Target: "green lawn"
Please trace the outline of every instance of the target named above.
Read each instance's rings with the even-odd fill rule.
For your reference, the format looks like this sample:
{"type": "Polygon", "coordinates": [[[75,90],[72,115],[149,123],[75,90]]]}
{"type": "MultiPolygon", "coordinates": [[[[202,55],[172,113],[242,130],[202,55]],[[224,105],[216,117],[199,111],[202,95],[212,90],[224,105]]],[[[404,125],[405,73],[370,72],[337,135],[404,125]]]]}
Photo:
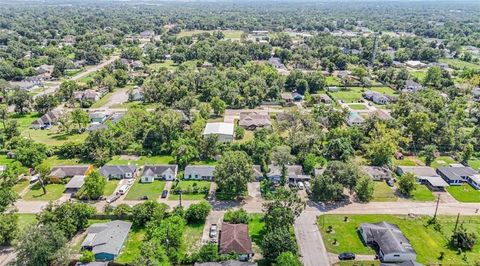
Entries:
{"type": "Polygon", "coordinates": [[[393,191],[392,188],[387,185],[386,182],[382,181],[375,181],[374,184],[375,184],[375,188],[373,197],[372,201],[377,202],[386,202],[397,201],[397,197],[395,196],[393,191]]]}
{"type": "Polygon", "coordinates": [[[425,71],[419,70],[421,71],[415,70],[411,71],[409,71],[410,76],[417,79],[417,80],[421,82],[425,79],[427,72],[425,71]]]}
{"type": "Polygon", "coordinates": [[[106,94],[91,106],[91,108],[99,108],[104,106],[110,99],[114,92],[110,92],[106,94]]]}
{"type": "Polygon", "coordinates": [[[184,231],[183,235],[185,246],[185,252],[189,254],[191,254],[199,249],[202,245],[201,240],[203,233],[204,225],[205,224],[202,223],[198,224],[187,224],[184,231]]]}
{"type": "Polygon", "coordinates": [[[246,130],[245,129],[245,133],[243,138],[238,140],[234,140],[234,142],[243,143],[247,142],[248,141],[253,139],[254,137],[254,131],[246,130]]]}
{"type": "Polygon", "coordinates": [[[165,186],[165,181],[159,181],[155,180],[154,182],[150,183],[140,183],[138,179],[130,189],[127,194],[125,198],[125,200],[140,200],[142,197],[147,196],[149,200],[156,200],[161,194],[165,186]]]}
{"type": "Polygon", "coordinates": [[[59,199],[62,195],[65,189],[64,185],[62,184],[49,184],[45,185],[47,193],[43,195],[43,191],[40,185],[38,183],[34,185],[31,188],[23,197],[24,200],[33,200],[48,201],[55,200],[59,199]]]}
{"type": "Polygon", "coordinates": [[[105,196],[109,196],[113,194],[114,193],[117,186],[119,182],[119,180],[109,180],[106,185],[103,191],[103,195],[105,196]]]}
{"type": "Polygon", "coordinates": [[[29,180],[24,179],[19,181],[13,186],[13,190],[18,194],[22,192],[29,184],[30,183],[29,180]]]}
{"type": "Polygon", "coordinates": [[[325,81],[326,86],[337,86],[341,85],[341,83],[340,79],[334,76],[326,76],[325,81]]]}
{"type": "MultiPolygon", "coordinates": [[[[182,200],[200,200],[205,199],[206,195],[208,195],[202,192],[194,194],[192,193],[187,193],[187,191],[192,190],[192,189],[195,185],[194,186],[195,183],[198,189],[199,187],[199,191],[203,191],[205,189],[209,189],[211,185],[211,182],[207,181],[206,181],[181,180],[178,184],[178,185],[184,192],[182,195],[182,200]]],[[[173,183],[168,198],[170,200],[179,200],[179,194],[174,194],[173,192],[175,184],[176,183],[173,183]]]]}
{"type": "Polygon", "coordinates": [[[129,232],[127,240],[122,250],[119,255],[115,261],[115,262],[120,263],[125,263],[125,264],[133,262],[140,254],[140,251],[142,243],[145,237],[146,230],[144,229],[133,229],[129,232]]]}
{"type": "Polygon", "coordinates": [[[263,231],[265,224],[263,220],[263,214],[250,214],[250,218],[251,218],[248,224],[249,234],[252,240],[253,244],[253,251],[256,253],[261,253],[261,251],[260,246],[265,232],[263,231]]]}
{"type": "Polygon", "coordinates": [[[351,104],[347,105],[353,110],[364,110],[369,109],[364,105],[366,104],[351,104]]]}
{"type": "Polygon", "coordinates": [[[425,185],[421,185],[417,184],[416,187],[416,189],[412,192],[412,196],[411,199],[415,201],[431,201],[435,200],[435,198],[433,194],[425,185]]]}
{"type": "Polygon", "coordinates": [[[185,67],[189,69],[193,69],[196,68],[196,61],[188,61],[184,62],[181,64],[175,64],[172,60],[168,59],[169,60],[164,60],[164,62],[160,63],[154,63],[149,65],[148,67],[153,70],[157,71],[162,68],[166,68],[171,71],[177,70],[180,66],[181,66],[185,67]]]}
{"type": "Polygon", "coordinates": [[[468,184],[463,184],[460,186],[451,186],[447,187],[447,191],[457,200],[461,202],[480,202],[480,192],[479,190],[475,190],[473,187],[468,184]]]}
{"type": "Polygon", "coordinates": [[[363,88],[347,88],[349,89],[343,90],[343,89],[336,92],[331,92],[331,96],[333,97],[335,101],[340,100],[342,100],[346,103],[352,103],[357,102],[362,99],[363,99],[362,94],[362,92],[363,88]]]}
{"type": "Polygon", "coordinates": [[[455,69],[466,69],[464,68],[476,69],[476,70],[480,69],[480,65],[464,61],[460,60],[461,59],[447,58],[443,58],[438,60],[439,62],[448,64],[451,67],[455,69]]]}
{"type": "Polygon", "coordinates": [[[384,86],[386,87],[376,87],[368,88],[373,91],[374,91],[387,95],[391,96],[398,95],[395,90],[391,89],[393,88],[388,87],[384,86]]]}
{"type": "MultiPolygon", "coordinates": [[[[440,156],[436,158],[435,159],[431,164],[430,166],[433,168],[443,167],[448,166],[448,165],[453,163],[457,163],[454,159],[449,156],[440,156]]],[[[423,161],[421,162],[425,162],[425,158],[423,157],[418,157],[423,161]]]]}
{"type": "MultiPolygon", "coordinates": [[[[319,217],[318,224],[326,245],[328,251],[337,254],[343,252],[353,252],[357,254],[375,254],[373,249],[364,245],[359,234],[358,235],[357,229],[362,222],[373,223],[384,221],[398,225],[412,245],[417,254],[417,261],[426,265],[438,264],[451,265],[463,265],[466,263],[462,259],[463,255],[458,255],[456,249],[450,248],[448,242],[455,223],[456,216],[439,216],[438,219],[441,225],[441,231],[436,231],[432,226],[426,227],[429,217],[424,217],[410,218],[406,216],[396,215],[346,215],[350,218],[348,222],[344,222],[344,214],[340,215],[323,215],[319,217]],[[334,233],[326,233],[327,226],[333,226],[334,233]],[[441,252],[445,252],[444,258],[441,262],[438,258],[441,252]],[[334,238],[338,241],[338,245],[333,245],[334,238]]],[[[465,221],[465,227],[471,231],[478,231],[478,225],[480,222],[480,217],[471,217],[462,217],[460,221],[465,221]]],[[[472,251],[465,253],[468,261],[472,263],[480,260],[480,243],[477,242],[472,251]]]]}
{"type": "Polygon", "coordinates": [[[468,165],[474,169],[476,170],[480,170],[480,159],[472,159],[468,161],[468,165]]]}
{"type": "Polygon", "coordinates": [[[16,114],[11,116],[11,118],[17,121],[19,128],[21,131],[30,127],[31,123],[38,119],[40,116],[36,113],[30,113],[32,114],[24,115],[18,115],[16,114]]]}
{"type": "Polygon", "coordinates": [[[10,159],[6,157],[8,156],[4,155],[0,155],[0,165],[8,165],[14,161],[14,159],[10,159]]]}
{"type": "Polygon", "coordinates": [[[87,83],[93,79],[94,75],[96,75],[96,72],[94,72],[90,73],[90,74],[83,77],[77,80],[77,82],[86,84],[87,83]]]}
{"type": "Polygon", "coordinates": [[[48,130],[25,129],[20,132],[25,137],[30,138],[37,142],[45,144],[49,146],[59,146],[67,142],[74,142],[79,143],[84,141],[87,137],[89,133],[75,134],[66,134],[58,131],[58,127],[55,126],[48,130]]]}
{"type": "Polygon", "coordinates": [[[124,165],[129,163],[141,166],[143,165],[150,164],[173,164],[175,160],[172,156],[168,156],[167,155],[163,156],[140,156],[138,160],[127,160],[123,159],[119,156],[114,156],[112,160],[107,163],[107,164],[114,165],[124,165]]]}
{"type": "Polygon", "coordinates": [[[47,161],[51,166],[62,165],[75,165],[83,163],[78,159],[61,159],[57,156],[55,155],[48,158],[47,161]]]}
{"type": "Polygon", "coordinates": [[[30,225],[31,225],[37,222],[36,215],[36,214],[18,213],[18,228],[23,229],[30,225]]]}

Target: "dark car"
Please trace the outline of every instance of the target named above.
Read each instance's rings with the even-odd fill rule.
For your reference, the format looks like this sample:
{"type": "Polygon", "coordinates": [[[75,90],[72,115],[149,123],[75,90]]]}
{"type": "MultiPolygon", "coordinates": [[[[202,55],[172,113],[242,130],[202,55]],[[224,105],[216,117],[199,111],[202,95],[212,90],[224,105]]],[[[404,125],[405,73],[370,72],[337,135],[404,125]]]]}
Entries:
{"type": "Polygon", "coordinates": [[[392,179],[388,179],[390,180],[386,180],[388,181],[386,182],[388,186],[393,187],[394,185],[394,180],[392,179]]]}
{"type": "Polygon", "coordinates": [[[161,198],[166,198],[168,194],[168,190],[163,190],[162,195],[161,193],[161,198]]]}
{"type": "Polygon", "coordinates": [[[343,253],[339,254],[338,258],[340,259],[338,260],[354,260],[356,256],[354,253],[343,253]]]}

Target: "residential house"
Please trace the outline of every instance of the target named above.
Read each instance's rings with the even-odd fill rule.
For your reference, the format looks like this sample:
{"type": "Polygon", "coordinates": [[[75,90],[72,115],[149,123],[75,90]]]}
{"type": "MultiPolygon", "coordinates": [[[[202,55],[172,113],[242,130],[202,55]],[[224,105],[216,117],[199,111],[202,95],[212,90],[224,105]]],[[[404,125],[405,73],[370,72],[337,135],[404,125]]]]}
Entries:
{"type": "Polygon", "coordinates": [[[319,101],[326,104],[330,104],[334,101],[327,95],[325,94],[321,94],[317,97],[319,97],[319,101]]]}
{"type": "Polygon", "coordinates": [[[297,101],[302,101],[304,98],[304,96],[297,92],[293,92],[292,95],[293,100],[299,102],[297,101]]]}
{"type": "Polygon", "coordinates": [[[83,91],[75,91],[73,94],[75,100],[80,101],[88,101],[95,102],[99,100],[100,99],[100,95],[97,91],[90,89],[83,91]]]}
{"type": "Polygon", "coordinates": [[[385,180],[389,180],[392,179],[392,172],[388,169],[384,167],[372,166],[363,166],[363,168],[364,172],[374,180],[377,181],[385,180]]]}
{"type": "Polygon", "coordinates": [[[50,127],[58,123],[59,119],[64,115],[62,111],[53,110],[48,112],[33,122],[32,121],[31,128],[34,129],[41,129],[50,127]]]}
{"type": "Polygon", "coordinates": [[[250,130],[254,130],[258,128],[271,128],[272,124],[269,116],[267,112],[267,114],[255,112],[241,112],[240,115],[239,126],[250,130]]]}
{"type": "Polygon", "coordinates": [[[473,169],[471,167],[467,167],[462,165],[462,166],[439,167],[436,172],[450,185],[461,185],[461,184],[466,182],[470,183],[474,178],[474,176],[478,176],[478,172],[477,172],[473,169]]]}
{"type": "Polygon", "coordinates": [[[418,83],[410,79],[405,81],[405,89],[404,87],[403,91],[408,92],[416,92],[422,89],[424,87],[418,83]]]}
{"type": "Polygon", "coordinates": [[[416,253],[409,241],[404,235],[397,225],[384,222],[380,222],[378,223],[362,223],[359,228],[359,232],[363,240],[367,245],[371,245],[377,250],[379,258],[383,262],[393,262],[416,261],[416,253]]]}
{"type": "Polygon", "coordinates": [[[108,127],[108,126],[104,124],[94,123],[92,124],[90,124],[86,130],[90,132],[91,132],[99,130],[107,129],[108,127]]]}
{"type": "Polygon", "coordinates": [[[386,120],[391,120],[393,119],[391,115],[385,110],[379,109],[374,110],[376,111],[370,112],[369,111],[369,116],[371,117],[375,117],[381,120],[388,121],[386,120]]]}
{"type": "Polygon", "coordinates": [[[107,119],[110,116],[106,113],[101,111],[94,111],[89,114],[90,119],[92,123],[104,123],[107,119]]]}
{"type": "Polygon", "coordinates": [[[472,92],[472,93],[474,100],[475,101],[480,102],[480,87],[476,88],[474,88],[472,92]]]}
{"type": "Polygon", "coordinates": [[[450,185],[441,178],[435,171],[433,168],[426,166],[397,166],[397,175],[401,175],[409,173],[414,175],[417,183],[424,184],[432,190],[435,191],[443,191],[450,185]]]}
{"type": "MultiPolygon", "coordinates": [[[[310,175],[305,175],[303,171],[303,167],[300,165],[287,165],[286,168],[286,180],[290,183],[294,183],[302,181],[307,181],[311,179],[310,175]]],[[[275,183],[279,183],[282,177],[282,167],[278,165],[269,165],[269,171],[267,174],[267,178],[270,180],[275,183]]]]}
{"type": "Polygon", "coordinates": [[[269,65],[270,64],[277,69],[283,70],[287,70],[286,66],[282,63],[280,58],[276,57],[271,57],[268,61],[269,65]]]}
{"type": "Polygon", "coordinates": [[[288,104],[293,102],[294,99],[293,98],[292,94],[289,92],[283,92],[282,94],[281,92],[281,97],[284,102],[288,104]]]}
{"type": "Polygon", "coordinates": [[[199,165],[187,165],[184,171],[184,179],[193,180],[207,180],[212,181],[214,177],[215,166],[199,165]]]}
{"type": "Polygon", "coordinates": [[[136,86],[129,92],[129,101],[143,101],[144,99],[144,95],[143,91],[140,87],[136,86]]]}
{"type": "Polygon", "coordinates": [[[174,164],[170,165],[146,165],[143,170],[143,172],[141,178],[141,182],[144,183],[150,183],[154,181],[155,179],[159,179],[169,181],[176,180],[177,176],[178,169],[178,165],[174,164]]]}
{"type": "Polygon", "coordinates": [[[15,88],[19,88],[20,90],[24,90],[29,91],[34,89],[43,87],[43,82],[39,79],[35,77],[30,78],[32,79],[28,78],[18,82],[10,82],[10,85],[15,88]]]}
{"type": "Polygon", "coordinates": [[[66,166],[57,166],[53,167],[49,175],[48,176],[51,181],[57,181],[68,177],[81,176],[85,176],[92,172],[93,170],[93,166],[91,165],[70,165],[66,166]]]}
{"type": "Polygon", "coordinates": [[[395,159],[399,160],[403,160],[404,158],[403,152],[402,154],[400,151],[396,151],[394,155],[395,159]]]}
{"type": "Polygon", "coordinates": [[[130,179],[135,177],[137,172],[137,167],[133,165],[105,165],[100,168],[100,174],[105,177],[109,179],[130,179]]]}
{"type": "Polygon", "coordinates": [[[353,126],[362,125],[365,121],[366,120],[362,117],[356,112],[349,112],[348,118],[347,119],[347,123],[349,126],[353,126]]]}
{"type": "Polygon", "coordinates": [[[53,72],[54,66],[52,65],[48,65],[44,64],[36,68],[35,70],[38,75],[45,75],[45,74],[49,75],[53,72]]]}
{"type": "Polygon", "coordinates": [[[391,102],[390,98],[383,94],[375,91],[368,90],[363,93],[363,97],[368,100],[373,101],[374,103],[382,105],[387,104],[391,102]]]}
{"type": "Polygon", "coordinates": [[[114,124],[120,120],[122,119],[125,114],[125,112],[116,112],[112,114],[109,118],[112,123],[113,124],[114,124]]]}
{"type": "Polygon", "coordinates": [[[70,180],[65,186],[66,191],[68,192],[72,192],[72,193],[77,191],[84,185],[85,181],[85,175],[74,175],[70,180]]]}
{"type": "Polygon", "coordinates": [[[119,254],[128,236],[128,234],[132,225],[130,222],[116,220],[109,222],[92,224],[87,230],[87,234],[81,245],[82,250],[87,250],[92,251],[97,261],[113,261],[119,254]]]}
{"type": "Polygon", "coordinates": [[[423,63],[417,60],[410,60],[405,62],[406,66],[413,68],[422,68],[426,67],[426,64],[423,63]]]}
{"type": "Polygon", "coordinates": [[[144,68],[144,66],[143,62],[142,62],[138,60],[134,60],[136,61],[132,61],[130,64],[130,65],[133,70],[139,70],[144,68]]]}
{"type": "Polygon", "coordinates": [[[218,141],[221,142],[229,142],[233,141],[234,137],[234,124],[232,123],[219,122],[215,122],[213,123],[207,123],[203,132],[203,137],[207,136],[214,135],[218,136],[218,141]]]}
{"type": "Polygon", "coordinates": [[[155,32],[151,30],[148,30],[140,32],[140,34],[139,34],[141,38],[150,38],[154,36],[155,36],[155,32]]]}
{"type": "Polygon", "coordinates": [[[219,238],[219,254],[229,254],[234,253],[238,255],[240,260],[245,261],[249,261],[254,255],[252,247],[252,242],[249,235],[248,224],[235,224],[223,223],[220,231],[219,238]]]}

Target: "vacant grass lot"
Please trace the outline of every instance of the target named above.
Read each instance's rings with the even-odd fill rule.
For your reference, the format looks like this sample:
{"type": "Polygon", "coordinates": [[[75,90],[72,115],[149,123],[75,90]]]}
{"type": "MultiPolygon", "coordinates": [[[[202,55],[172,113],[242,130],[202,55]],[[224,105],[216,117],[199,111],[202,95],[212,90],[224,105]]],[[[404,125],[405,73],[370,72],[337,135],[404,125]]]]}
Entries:
{"type": "Polygon", "coordinates": [[[416,187],[416,188],[412,193],[411,199],[415,201],[431,201],[435,200],[435,198],[433,194],[425,185],[421,185],[417,184],[416,187]]]}
{"type": "Polygon", "coordinates": [[[121,158],[121,156],[114,156],[111,161],[110,161],[106,164],[115,165],[125,165],[130,163],[133,164],[141,166],[141,165],[154,164],[173,164],[175,160],[172,156],[166,156],[168,155],[164,156],[140,156],[138,160],[126,160],[121,158]]]}
{"type": "Polygon", "coordinates": [[[112,96],[114,92],[110,92],[106,94],[91,106],[91,108],[99,108],[104,106],[109,101],[112,96]]]}
{"type": "Polygon", "coordinates": [[[447,187],[447,191],[457,200],[461,202],[480,202],[480,191],[473,188],[473,187],[468,184],[463,184],[460,186],[451,186],[447,187]]]}
{"type": "Polygon", "coordinates": [[[333,97],[335,101],[342,100],[346,103],[352,103],[359,102],[362,98],[363,100],[362,93],[363,88],[349,88],[345,90],[340,90],[336,92],[331,92],[331,96],[333,97]]]}
{"type": "Polygon", "coordinates": [[[149,200],[156,200],[161,194],[165,186],[165,181],[159,181],[155,180],[154,182],[150,183],[140,183],[139,178],[129,190],[125,198],[125,200],[139,200],[145,196],[147,196],[149,200]]]}
{"type": "Polygon", "coordinates": [[[249,230],[249,234],[252,240],[253,247],[253,251],[256,253],[261,253],[260,245],[263,238],[264,233],[266,233],[262,230],[264,229],[265,223],[263,220],[263,215],[261,214],[251,214],[250,216],[251,218],[248,224],[249,230]]]}
{"type": "MultiPolygon", "coordinates": [[[[435,159],[431,164],[430,166],[433,168],[444,167],[448,166],[448,165],[453,163],[457,163],[454,159],[449,156],[440,156],[436,158],[435,159]]],[[[423,157],[419,157],[422,161],[423,162],[425,163],[425,158],[423,157]]]]}
{"type": "Polygon", "coordinates": [[[21,180],[16,183],[13,187],[13,190],[18,194],[22,192],[29,184],[30,183],[29,180],[24,179],[26,180],[21,180]]]}
{"type": "Polygon", "coordinates": [[[384,86],[386,87],[375,87],[369,88],[369,90],[375,91],[383,94],[391,96],[396,95],[398,95],[395,90],[391,89],[393,88],[388,87],[384,86]]]}
{"type": "Polygon", "coordinates": [[[366,104],[351,104],[347,105],[353,110],[364,110],[369,109],[364,105],[366,104]]]}
{"type": "Polygon", "coordinates": [[[480,69],[480,65],[464,61],[460,60],[461,59],[447,58],[443,58],[438,60],[439,62],[448,64],[451,67],[455,69],[463,69],[467,68],[474,69],[480,69]]]}
{"type": "Polygon", "coordinates": [[[426,70],[411,70],[413,71],[409,71],[410,76],[417,79],[420,83],[425,79],[427,73],[426,70]]]}
{"type": "Polygon", "coordinates": [[[181,64],[176,64],[171,60],[169,59],[164,61],[160,63],[154,63],[149,65],[148,67],[153,70],[158,70],[162,68],[166,68],[171,71],[173,71],[177,69],[181,66],[183,66],[187,68],[192,69],[196,67],[196,61],[187,61],[181,64]]]}
{"type": "Polygon", "coordinates": [[[397,198],[394,193],[391,187],[390,187],[383,181],[375,181],[374,184],[375,184],[375,188],[373,197],[372,201],[377,202],[386,202],[397,201],[397,198]]]}
{"type": "MultiPolygon", "coordinates": [[[[197,181],[187,180],[183,180],[178,183],[178,185],[184,192],[182,195],[182,200],[200,200],[204,199],[208,195],[202,192],[206,189],[210,189],[211,183],[212,182],[206,181],[197,181]],[[200,193],[192,194],[187,193],[188,190],[193,190],[191,189],[196,186],[199,189],[200,193]]],[[[174,194],[173,191],[175,184],[176,183],[173,183],[168,198],[170,200],[179,200],[179,194],[174,194]]]]}
{"type": "Polygon", "coordinates": [[[201,246],[202,245],[201,240],[203,233],[204,225],[205,224],[202,223],[198,224],[190,224],[186,226],[185,231],[183,234],[184,241],[185,245],[185,249],[184,252],[188,254],[191,254],[199,250],[201,246]]]}
{"type": "MultiPolygon", "coordinates": [[[[448,243],[455,224],[456,216],[439,216],[438,219],[441,225],[441,231],[437,231],[431,226],[427,227],[427,222],[430,217],[425,217],[410,218],[406,216],[394,215],[348,215],[350,221],[344,222],[344,215],[321,215],[318,220],[318,224],[326,245],[328,251],[338,254],[346,251],[353,252],[357,254],[375,254],[373,249],[364,245],[359,234],[358,235],[357,229],[362,222],[373,223],[384,221],[398,225],[417,253],[417,261],[426,265],[435,265],[439,264],[450,265],[468,265],[480,260],[480,243],[477,242],[473,250],[465,253],[467,259],[467,263],[462,260],[463,254],[460,256],[455,248],[450,248],[448,243]],[[333,227],[334,233],[325,233],[329,225],[333,227]],[[440,252],[445,252],[444,260],[439,260],[440,252]],[[337,239],[338,245],[332,245],[334,239],[337,239]]],[[[471,216],[461,218],[468,231],[478,231],[478,225],[480,222],[480,217],[475,217],[471,216]]]]}
{"type": "Polygon", "coordinates": [[[469,160],[468,163],[469,166],[476,170],[480,170],[480,159],[471,159],[473,160],[469,160]]]}
{"type": "Polygon", "coordinates": [[[45,144],[49,146],[59,146],[67,142],[74,142],[79,143],[84,141],[88,135],[88,133],[76,134],[67,134],[58,131],[58,127],[55,126],[50,129],[46,130],[42,130],[38,129],[38,130],[28,128],[21,131],[22,136],[30,138],[37,142],[45,144]]]}
{"type": "Polygon", "coordinates": [[[120,254],[115,261],[115,262],[122,263],[129,263],[133,262],[140,254],[140,251],[142,243],[145,237],[146,229],[131,229],[131,231],[129,232],[127,240],[120,254]]]}
{"type": "Polygon", "coordinates": [[[233,140],[235,141],[233,142],[244,143],[253,139],[254,137],[254,131],[246,130],[245,131],[244,136],[243,138],[238,140],[233,140]]]}
{"type": "Polygon", "coordinates": [[[329,86],[339,86],[341,83],[340,79],[334,76],[326,76],[325,81],[326,85],[329,86]]]}
{"type": "Polygon", "coordinates": [[[19,213],[18,216],[18,228],[22,230],[23,229],[24,229],[28,226],[33,224],[37,222],[36,215],[37,214],[33,214],[19,213]]]}
{"type": "Polygon", "coordinates": [[[38,183],[34,185],[31,188],[23,197],[24,200],[31,200],[48,201],[55,200],[59,199],[62,195],[65,189],[64,185],[62,184],[48,184],[45,186],[47,193],[43,195],[43,191],[40,185],[38,183]]]}

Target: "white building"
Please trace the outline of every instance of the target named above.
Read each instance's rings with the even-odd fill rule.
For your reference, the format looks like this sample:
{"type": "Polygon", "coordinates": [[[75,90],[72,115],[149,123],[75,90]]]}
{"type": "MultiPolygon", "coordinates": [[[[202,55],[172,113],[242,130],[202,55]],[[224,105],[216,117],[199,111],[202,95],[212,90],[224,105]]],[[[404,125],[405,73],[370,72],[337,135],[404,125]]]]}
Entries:
{"type": "Polygon", "coordinates": [[[189,165],[185,168],[184,175],[184,179],[195,180],[207,180],[212,181],[214,177],[214,174],[215,166],[199,165],[189,165]]]}
{"type": "Polygon", "coordinates": [[[203,136],[216,135],[218,136],[218,141],[223,142],[229,142],[233,141],[234,135],[234,123],[216,122],[214,123],[207,123],[203,133],[203,136]]]}

